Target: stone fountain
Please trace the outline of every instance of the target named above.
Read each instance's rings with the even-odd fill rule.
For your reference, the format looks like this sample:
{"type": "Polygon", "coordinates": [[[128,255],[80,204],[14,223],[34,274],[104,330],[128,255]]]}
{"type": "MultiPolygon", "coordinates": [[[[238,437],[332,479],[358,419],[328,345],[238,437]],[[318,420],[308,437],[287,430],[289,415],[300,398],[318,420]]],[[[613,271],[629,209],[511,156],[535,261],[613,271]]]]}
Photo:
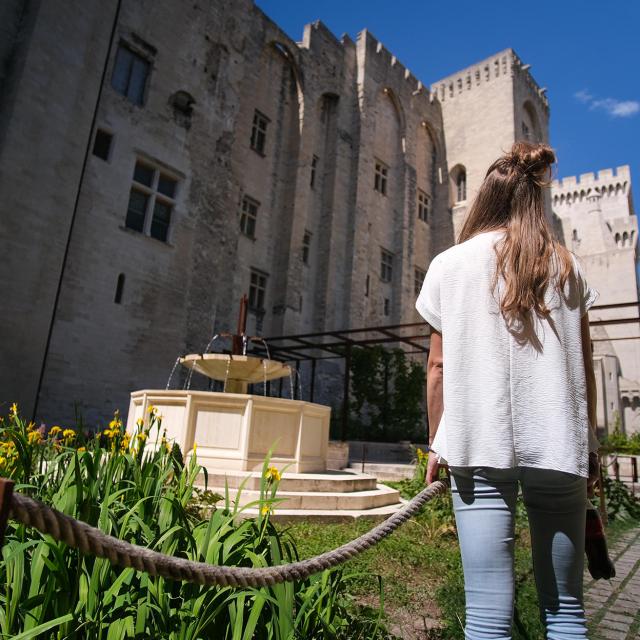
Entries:
{"type": "MultiPolygon", "coordinates": [[[[267,359],[246,354],[247,344],[252,341],[265,342],[260,338],[246,336],[247,295],[241,299],[237,333],[214,335],[202,354],[189,354],[177,359],[165,390],[135,390],[131,395],[127,426],[129,432],[135,432],[137,420],[147,420],[149,406],[154,406],[161,415],[167,439],[175,441],[188,459],[197,445],[197,461],[207,469],[210,488],[222,492],[226,482],[233,489],[245,481],[242,503],[257,499],[264,458],[271,449],[271,465],[284,472],[277,496],[288,499],[275,514],[284,520],[302,516],[338,520],[366,515],[384,517],[402,505],[398,492],[384,485],[378,485],[374,476],[343,470],[326,470],[329,435],[330,407],[300,400],[266,396],[267,381],[289,377],[293,397],[293,373],[288,364],[270,359],[266,342],[267,359]],[[190,390],[191,377],[195,372],[222,383],[223,392],[190,390]],[[178,364],[189,369],[184,389],[169,389],[173,373],[178,364]],[[210,346],[219,337],[231,338],[231,353],[208,353],[210,346]],[[263,383],[263,395],[247,393],[249,384],[263,383]]],[[[246,509],[245,515],[253,515],[254,509],[246,509]]]]}

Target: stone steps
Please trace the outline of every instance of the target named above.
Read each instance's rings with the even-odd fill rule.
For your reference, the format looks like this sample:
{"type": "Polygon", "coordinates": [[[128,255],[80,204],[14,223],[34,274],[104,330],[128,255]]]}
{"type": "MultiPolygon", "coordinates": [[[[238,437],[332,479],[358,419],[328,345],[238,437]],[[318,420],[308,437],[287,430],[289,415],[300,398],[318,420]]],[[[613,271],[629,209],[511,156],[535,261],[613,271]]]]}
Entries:
{"type": "MultiPolygon", "coordinates": [[[[276,512],[282,509],[295,510],[364,510],[398,504],[400,499],[399,492],[392,488],[381,484],[372,490],[345,492],[297,491],[284,491],[279,488],[276,494],[276,501],[273,507],[276,512]]],[[[239,504],[244,505],[259,500],[261,493],[257,490],[243,490],[239,497],[239,504]]],[[[216,487],[211,487],[211,490],[224,496],[224,488],[216,487]]],[[[231,499],[235,501],[236,493],[231,493],[231,499]]]]}
{"type": "MultiPolygon", "coordinates": [[[[334,523],[347,523],[357,519],[365,519],[374,522],[383,521],[402,508],[407,501],[401,499],[399,503],[382,507],[360,510],[330,510],[314,509],[310,510],[290,509],[282,509],[274,508],[274,512],[270,516],[271,521],[283,523],[294,523],[302,520],[311,522],[334,523]]],[[[238,513],[240,518],[252,518],[258,516],[258,510],[253,508],[247,508],[238,513]]]]}
{"type": "MultiPolygon", "coordinates": [[[[283,472],[279,485],[279,491],[323,491],[344,493],[345,492],[371,490],[376,488],[376,478],[368,474],[363,474],[355,470],[330,470],[325,472],[307,473],[295,473],[283,472]]],[[[225,487],[225,479],[230,489],[237,489],[243,481],[245,490],[260,490],[261,471],[221,471],[208,474],[208,487],[225,487]]],[[[204,486],[204,477],[201,473],[195,482],[199,486],[204,486]]]]}
{"type": "MultiPolygon", "coordinates": [[[[372,463],[365,462],[364,467],[364,473],[376,476],[377,480],[388,481],[399,481],[404,479],[413,477],[415,469],[415,465],[409,464],[370,462],[372,463]]],[[[350,471],[362,473],[362,463],[358,462],[351,462],[349,467],[344,471],[350,471]]]]}
{"type": "MultiPolygon", "coordinates": [[[[401,508],[404,503],[398,491],[383,484],[378,484],[375,477],[352,470],[341,470],[311,473],[283,473],[279,483],[271,516],[274,521],[299,521],[346,522],[363,517],[375,520],[382,520],[401,508]]],[[[215,493],[225,495],[225,480],[229,489],[231,501],[237,504],[239,518],[255,517],[258,513],[257,501],[260,497],[261,472],[222,470],[208,475],[208,488],[215,493]],[[243,488],[238,497],[239,486],[244,482],[243,488]]],[[[203,474],[195,484],[204,485],[203,474]]]]}

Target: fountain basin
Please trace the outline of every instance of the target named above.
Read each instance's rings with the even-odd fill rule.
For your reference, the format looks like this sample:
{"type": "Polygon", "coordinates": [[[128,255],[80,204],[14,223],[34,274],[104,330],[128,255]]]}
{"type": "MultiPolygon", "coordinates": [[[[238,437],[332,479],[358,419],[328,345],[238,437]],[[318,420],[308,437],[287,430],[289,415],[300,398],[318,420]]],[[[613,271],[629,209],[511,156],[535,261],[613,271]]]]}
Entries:
{"type": "MultiPolygon", "coordinates": [[[[186,457],[197,443],[198,462],[213,473],[218,470],[260,471],[269,449],[273,447],[271,465],[281,469],[288,465],[287,470],[293,473],[309,473],[325,471],[329,436],[330,407],[309,402],[249,394],[178,390],[139,390],[131,394],[127,425],[130,434],[136,431],[136,420],[148,418],[147,408],[152,404],[162,416],[162,428],[166,430],[166,437],[178,444],[186,457]]],[[[155,436],[153,432],[147,446],[154,446],[155,436]]]]}
{"type": "Polygon", "coordinates": [[[279,361],[264,359],[253,356],[211,353],[203,354],[189,354],[179,359],[180,364],[189,369],[216,380],[225,382],[225,390],[237,393],[246,393],[248,384],[259,383],[288,376],[291,374],[291,367],[279,361]]]}

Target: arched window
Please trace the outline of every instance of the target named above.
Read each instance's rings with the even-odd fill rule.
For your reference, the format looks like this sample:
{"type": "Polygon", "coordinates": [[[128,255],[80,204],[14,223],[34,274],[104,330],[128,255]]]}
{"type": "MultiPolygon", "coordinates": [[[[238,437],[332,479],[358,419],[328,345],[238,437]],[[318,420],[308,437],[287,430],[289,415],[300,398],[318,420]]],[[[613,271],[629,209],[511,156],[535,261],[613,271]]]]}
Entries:
{"type": "Polygon", "coordinates": [[[574,228],[572,232],[572,239],[573,241],[577,241],[579,240],[578,236],[578,232],[577,229],[574,228]]]}
{"type": "Polygon", "coordinates": [[[614,237],[615,241],[615,242],[618,247],[621,246],[621,237],[620,233],[616,233],[614,237]]]}
{"type": "Polygon", "coordinates": [[[627,246],[629,238],[629,235],[627,231],[625,231],[622,236],[622,245],[623,247],[627,246]]]}
{"type": "Polygon", "coordinates": [[[456,202],[461,202],[466,200],[466,172],[464,169],[460,169],[456,177],[456,202]]]}
{"type": "Polygon", "coordinates": [[[122,273],[118,275],[115,295],[114,300],[114,304],[121,304],[123,293],[125,281],[125,275],[122,273]]]}

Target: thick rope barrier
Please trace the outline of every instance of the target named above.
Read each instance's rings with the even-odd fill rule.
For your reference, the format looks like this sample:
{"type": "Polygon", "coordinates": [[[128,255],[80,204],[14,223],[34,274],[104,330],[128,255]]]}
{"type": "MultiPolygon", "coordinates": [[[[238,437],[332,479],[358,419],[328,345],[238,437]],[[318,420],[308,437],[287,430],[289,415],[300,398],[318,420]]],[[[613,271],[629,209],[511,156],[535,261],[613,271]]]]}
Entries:
{"type": "Polygon", "coordinates": [[[446,491],[449,486],[449,479],[435,481],[424,489],[398,511],[363,535],[339,547],[309,559],[271,567],[236,567],[216,565],[170,556],[118,539],[29,497],[17,493],[9,494],[10,517],[76,549],[85,554],[107,559],[112,565],[132,568],[155,576],[207,586],[262,587],[288,581],[301,580],[321,571],[335,567],[377,544],[419,511],[427,502],[446,491]]]}

